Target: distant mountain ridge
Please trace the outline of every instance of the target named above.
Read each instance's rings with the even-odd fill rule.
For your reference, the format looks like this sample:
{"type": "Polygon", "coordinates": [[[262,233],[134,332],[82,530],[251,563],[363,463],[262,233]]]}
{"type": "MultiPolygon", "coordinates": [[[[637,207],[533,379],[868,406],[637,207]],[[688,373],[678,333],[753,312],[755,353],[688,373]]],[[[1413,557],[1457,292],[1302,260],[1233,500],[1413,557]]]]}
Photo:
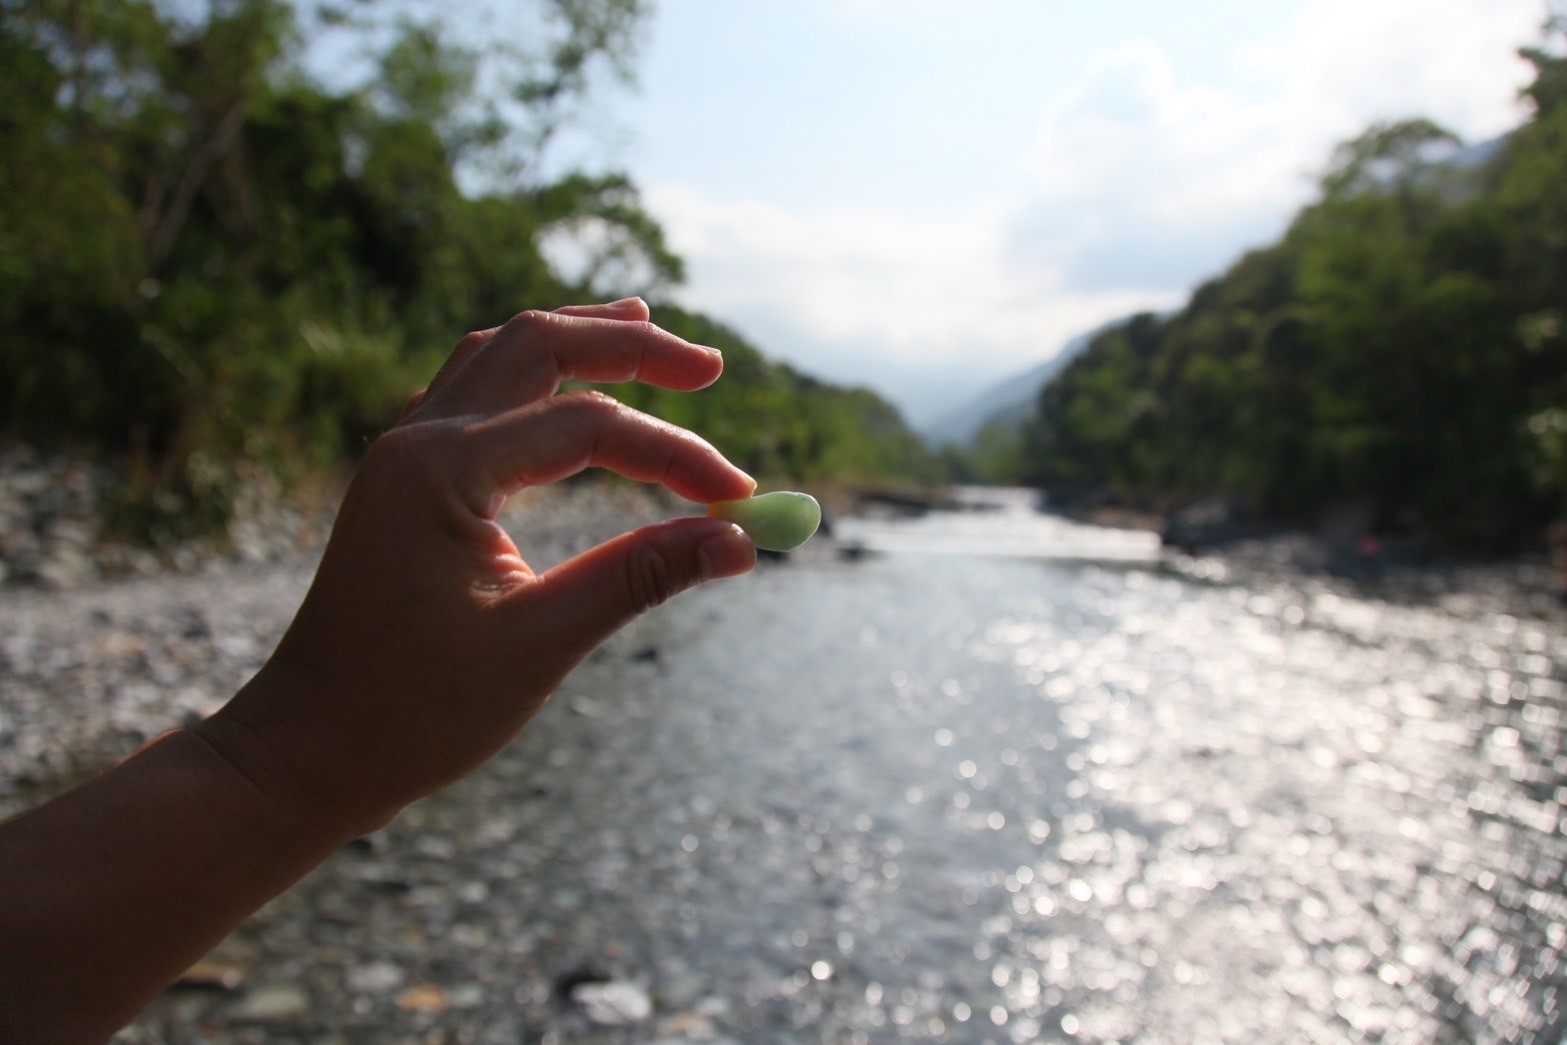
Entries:
{"type": "Polygon", "coordinates": [[[969,446],[983,429],[995,422],[1020,426],[1033,413],[1041,390],[1100,334],[1127,321],[1123,317],[1071,339],[1051,358],[996,383],[978,394],[962,407],[925,426],[920,432],[932,447],[950,446],[969,446]]]}

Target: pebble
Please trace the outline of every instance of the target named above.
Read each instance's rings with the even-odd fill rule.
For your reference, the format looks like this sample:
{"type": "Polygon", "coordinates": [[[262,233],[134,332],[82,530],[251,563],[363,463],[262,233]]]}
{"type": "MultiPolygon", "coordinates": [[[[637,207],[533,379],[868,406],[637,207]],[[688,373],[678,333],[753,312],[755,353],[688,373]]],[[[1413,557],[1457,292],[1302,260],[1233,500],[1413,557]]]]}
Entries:
{"type": "Polygon", "coordinates": [[[430,984],[422,984],[410,988],[402,993],[397,1001],[397,1007],[406,1012],[439,1015],[452,1006],[452,1000],[446,991],[438,986],[430,984]]]}
{"type": "Polygon", "coordinates": [[[346,984],[349,991],[358,994],[385,994],[402,985],[406,978],[404,971],[399,967],[386,962],[380,962],[352,969],[347,975],[346,984]]]}
{"type": "Polygon", "coordinates": [[[235,991],[245,983],[246,971],[244,967],[212,957],[208,957],[194,964],[182,974],[177,982],[178,987],[193,989],[228,991],[235,991]]]}
{"type": "Polygon", "coordinates": [[[479,1007],[485,1002],[486,992],[484,987],[475,983],[465,983],[455,987],[449,992],[448,997],[451,1007],[457,1009],[471,1009],[479,1007]]]}
{"type": "Polygon", "coordinates": [[[612,981],[603,983],[587,983],[579,985],[571,991],[571,1000],[582,1008],[589,1021],[597,1025],[610,1027],[623,1026],[644,1021],[652,1015],[652,1002],[645,989],[636,984],[623,981],[612,981]]]}
{"type": "Polygon", "coordinates": [[[236,1022],[266,1022],[293,1019],[307,1014],[310,1010],[310,998],[304,990],[291,986],[273,986],[259,989],[250,994],[231,1010],[230,1018],[236,1022]]]}

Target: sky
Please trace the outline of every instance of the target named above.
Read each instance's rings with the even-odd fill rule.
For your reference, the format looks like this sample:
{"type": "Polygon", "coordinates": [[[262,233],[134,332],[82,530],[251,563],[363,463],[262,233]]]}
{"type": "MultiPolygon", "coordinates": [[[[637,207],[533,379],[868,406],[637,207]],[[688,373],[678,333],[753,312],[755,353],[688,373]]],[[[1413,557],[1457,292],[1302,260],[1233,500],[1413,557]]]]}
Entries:
{"type": "Polygon", "coordinates": [[[1516,48],[1538,41],[1547,10],[1542,0],[1147,0],[1093,5],[1056,0],[657,0],[640,46],[636,89],[603,99],[610,129],[586,140],[600,163],[627,169],[688,270],[675,299],[732,325],[769,355],[827,380],[871,387],[895,403],[916,426],[936,421],[985,387],[1052,356],[1072,336],[1134,311],[1179,307],[1199,282],[1282,233],[1337,145],[1380,120],[1426,115],[1474,143],[1505,132],[1525,117],[1516,95],[1530,75],[1516,48]]]}
{"type": "MultiPolygon", "coordinates": [[[[766,353],[829,381],[873,387],[919,428],[934,425],[984,390],[1049,358],[1075,336],[1137,311],[1173,309],[1247,250],[1273,242],[1312,193],[1335,147],[1379,121],[1427,116],[1472,143],[1492,139],[1526,118],[1517,96],[1532,74],[1516,49],[1539,41],[1548,3],[1567,13],[1567,0],[1129,0],[1111,4],[1024,0],[650,0],[630,90],[602,83],[580,125],[558,142],[552,168],[627,171],[688,271],[674,298],[735,328],[766,353]]],[[[526,44],[538,27],[536,6],[493,0],[459,8],[448,27],[480,50],[500,36],[526,44]]],[[[370,68],[325,44],[314,64],[351,82],[370,68]]],[[[392,0],[411,11],[448,9],[436,0],[392,0]]],[[[577,257],[568,241],[556,244],[564,266],[577,257]]]]}

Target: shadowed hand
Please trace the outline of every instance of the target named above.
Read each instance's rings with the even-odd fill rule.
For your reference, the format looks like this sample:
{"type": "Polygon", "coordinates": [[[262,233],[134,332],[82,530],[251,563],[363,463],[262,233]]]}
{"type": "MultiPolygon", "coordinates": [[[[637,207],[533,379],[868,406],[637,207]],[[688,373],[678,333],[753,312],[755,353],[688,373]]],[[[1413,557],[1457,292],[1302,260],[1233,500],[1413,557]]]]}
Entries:
{"type": "Polygon", "coordinates": [[[676,390],[698,390],[719,378],[723,361],[716,351],[692,345],[652,325],[640,299],[611,304],[520,314],[502,327],[468,335],[399,422],[370,448],[345,499],[314,584],[280,647],[255,681],[196,731],[274,801],[297,814],[334,817],[363,830],[381,825],[404,805],[470,772],[515,737],[571,669],[610,634],[637,615],[700,581],[744,573],[755,564],[755,548],[735,525],[716,519],[680,519],[628,533],[539,575],[495,520],[507,495],[599,466],[701,503],[750,496],[756,484],[702,439],[593,392],[559,394],[562,381],[641,381],[676,390]]]}

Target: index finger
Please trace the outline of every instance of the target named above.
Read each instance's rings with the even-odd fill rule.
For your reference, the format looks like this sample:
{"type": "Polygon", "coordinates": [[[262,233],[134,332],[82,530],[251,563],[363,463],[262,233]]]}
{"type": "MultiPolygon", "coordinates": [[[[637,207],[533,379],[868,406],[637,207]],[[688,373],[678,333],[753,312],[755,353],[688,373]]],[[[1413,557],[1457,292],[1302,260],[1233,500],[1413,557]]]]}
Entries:
{"type": "MultiPolygon", "coordinates": [[[[469,333],[458,344],[426,388],[419,391],[411,398],[404,410],[405,417],[421,405],[424,400],[441,389],[463,365],[493,339],[501,328],[494,327],[469,333]]],[[[564,306],[554,311],[559,314],[614,319],[623,321],[646,322],[651,318],[648,307],[639,296],[601,304],[564,306]]]]}
{"type": "Polygon", "coordinates": [[[597,316],[528,311],[513,318],[484,342],[440,392],[446,414],[493,413],[552,396],[566,379],[599,382],[639,381],[678,391],[691,391],[710,386],[722,373],[723,357],[717,350],[692,344],[646,321],[630,321],[597,316]]]}

